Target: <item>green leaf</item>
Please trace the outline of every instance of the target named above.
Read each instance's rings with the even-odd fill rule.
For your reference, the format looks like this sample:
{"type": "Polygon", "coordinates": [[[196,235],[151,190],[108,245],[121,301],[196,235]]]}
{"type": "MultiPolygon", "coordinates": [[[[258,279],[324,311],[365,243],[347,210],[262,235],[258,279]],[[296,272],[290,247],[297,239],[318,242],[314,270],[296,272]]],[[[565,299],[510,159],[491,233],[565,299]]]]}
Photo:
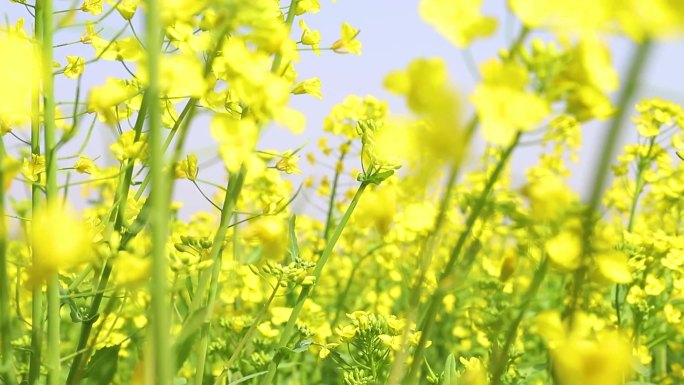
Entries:
{"type": "Polygon", "coordinates": [[[299,260],[300,252],[298,245],[298,241],[296,235],[295,227],[296,221],[296,216],[294,213],[289,220],[289,246],[288,250],[293,261],[293,262],[297,262],[299,260]]]}
{"type": "Polygon", "coordinates": [[[189,356],[192,349],[193,343],[200,332],[203,325],[206,319],[206,308],[203,308],[196,311],[187,317],[184,323],[180,333],[173,345],[173,350],[175,357],[176,368],[180,368],[189,356]]]}
{"type": "Polygon", "coordinates": [[[118,358],[120,347],[120,345],[116,345],[103,348],[95,352],[85,368],[83,384],[88,385],[107,385],[111,383],[117,370],[118,358]]]}
{"type": "Polygon", "coordinates": [[[292,350],[293,352],[298,353],[308,350],[309,346],[313,343],[313,341],[309,339],[305,339],[298,342],[292,350]]]}
{"type": "Polygon", "coordinates": [[[453,354],[450,354],[447,358],[445,364],[443,376],[443,381],[442,379],[441,385],[457,385],[458,376],[456,360],[453,354]]]}

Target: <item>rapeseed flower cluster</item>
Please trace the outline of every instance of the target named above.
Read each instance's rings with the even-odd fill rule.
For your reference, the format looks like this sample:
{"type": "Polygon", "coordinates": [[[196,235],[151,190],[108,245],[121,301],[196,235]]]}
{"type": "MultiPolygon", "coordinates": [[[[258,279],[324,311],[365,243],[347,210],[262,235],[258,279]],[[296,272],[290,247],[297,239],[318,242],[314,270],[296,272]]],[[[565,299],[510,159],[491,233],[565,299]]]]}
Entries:
{"type": "MultiPolygon", "coordinates": [[[[376,82],[405,103],[405,114],[390,111],[390,103],[374,95],[352,95],[333,101],[314,145],[264,148],[263,137],[300,134],[317,126],[292,104],[292,98],[328,99],[323,79],[298,75],[299,63],[319,55],[362,54],[364,34],[353,19],[340,25],[331,36],[313,15],[335,7],[318,0],[157,0],[85,1],[71,5],[16,0],[7,6],[29,10],[33,21],[11,20],[0,28],[0,180],[0,384],[238,384],[453,385],[554,384],[567,385],[678,384],[684,382],[684,237],[681,230],[684,205],[684,108],[660,97],[631,102],[640,84],[652,43],[684,33],[684,7],[676,0],[507,1],[508,8],[521,25],[510,45],[478,63],[481,77],[468,95],[454,85],[461,83],[442,58],[417,58],[405,65],[388,64],[388,75],[376,82]],[[585,150],[605,152],[589,174],[590,195],[580,194],[570,183],[582,153],[582,131],[606,123],[604,147],[585,146],[585,150]],[[637,51],[624,75],[617,75],[609,36],[626,37],[637,51]],[[611,153],[620,129],[637,138],[616,154],[611,153]],[[55,100],[55,81],[73,89],[74,100],[55,100]],[[194,137],[207,137],[211,148],[192,148],[194,137]],[[529,154],[524,170],[515,161],[521,152],[529,154]],[[67,30],[78,30],[76,41],[63,38],[67,30]],[[101,151],[90,137],[107,142],[101,151]],[[118,68],[102,78],[100,68],[118,68]],[[114,34],[109,25],[124,27],[114,34]]],[[[494,38],[504,21],[490,14],[481,0],[420,0],[418,15],[458,49],[475,49],[480,41],[494,38]]]]}

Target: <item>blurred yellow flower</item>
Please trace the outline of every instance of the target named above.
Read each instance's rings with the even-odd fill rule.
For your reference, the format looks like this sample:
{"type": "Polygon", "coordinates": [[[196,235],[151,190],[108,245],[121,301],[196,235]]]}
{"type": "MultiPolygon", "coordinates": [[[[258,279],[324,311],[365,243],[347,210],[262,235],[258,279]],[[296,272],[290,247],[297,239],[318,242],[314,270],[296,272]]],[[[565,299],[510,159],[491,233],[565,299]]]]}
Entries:
{"type": "Polygon", "coordinates": [[[528,82],[528,73],[525,68],[517,64],[509,62],[503,63],[496,59],[492,59],[481,66],[483,82],[477,85],[470,99],[474,104],[482,125],[483,138],[490,143],[503,146],[508,145],[519,131],[528,131],[536,129],[538,125],[551,112],[548,102],[541,97],[525,90],[528,82]]]}
{"type": "Polygon", "coordinates": [[[419,9],[421,17],[443,35],[452,43],[459,48],[464,48],[471,44],[473,40],[490,36],[496,31],[497,25],[497,19],[489,16],[483,16],[481,12],[482,0],[421,0],[419,9]]]}
{"type": "Polygon", "coordinates": [[[38,284],[51,274],[56,273],[60,270],[74,267],[91,259],[90,248],[91,243],[87,228],[84,222],[69,208],[56,205],[52,205],[35,213],[32,223],[31,234],[31,243],[34,262],[31,271],[33,281],[38,284]]]}

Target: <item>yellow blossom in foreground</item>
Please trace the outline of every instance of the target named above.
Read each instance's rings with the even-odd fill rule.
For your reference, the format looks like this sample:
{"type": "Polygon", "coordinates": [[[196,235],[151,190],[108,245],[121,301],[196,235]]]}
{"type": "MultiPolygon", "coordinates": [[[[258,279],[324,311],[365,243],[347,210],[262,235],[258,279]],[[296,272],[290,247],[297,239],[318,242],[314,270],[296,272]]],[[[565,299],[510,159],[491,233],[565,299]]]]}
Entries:
{"type": "MultiPolygon", "coordinates": [[[[167,56],[163,57],[160,63],[160,90],[161,94],[169,98],[202,97],[207,88],[207,83],[203,75],[203,66],[192,54],[181,54],[179,55],[167,56]]],[[[146,67],[144,64],[139,67],[137,77],[143,85],[147,83],[147,72],[146,67]]]]}
{"type": "Polygon", "coordinates": [[[581,262],[582,244],[579,235],[574,232],[568,231],[564,231],[546,241],[545,245],[545,249],[552,264],[557,267],[564,270],[573,270],[578,268],[581,262]]]}
{"type": "Polygon", "coordinates": [[[24,19],[20,19],[15,30],[9,31],[0,28],[0,74],[0,83],[2,87],[0,94],[0,131],[4,134],[8,132],[14,127],[29,122],[31,111],[31,97],[32,91],[38,83],[38,75],[40,66],[32,40],[24,36],[24,31],[20,28],[24,19]]]}
{"type": "Polygon", "coordinates": [[[422,0],[420,3],[420,14],[423,19],[430,24],[456,46],[460,48],[468,47],[475,38],[487,37],[491,35],[495,32],[497,26],[497,22],[496,18],[482,15],[480,10],[482,5],[482,0],[422,0]]]}
{"type": "Polygon", "coordinates": [[[108,124],[113,125],[119,120],[125,117],[120,115],[118,106],[138,94],[138,89],[132,84],[120,79],[108,78],[103,85],[90,88],[87,101],[88,112],[96,112],[99,120],[108,124]]]}
{"type": "Polygon", "coordinates": [[[624,380],[629,379],[632,371],[631,364],[632,356],[630,343],[616,331],[598,328],[595,317],[581,313],[574,314],[575,320],[573,328],[569,329],[568,325],[561,320],[559,312],[546,312],[538,315],[536,319],[536,330],[544,339],[553,359],[554,376],[560,385],[622,385],[624,380]],[[597,330],[592,334],[592,329],[597,330]]]}
{"type": "Polygon", "coordinates": [[[533,93],[525,91],[528,81],[528,71],[523,67],[514,63],[503,63],[494,59],[483,64],[481,68],[484,82],[476,86],[471,98],[482,124],[482,132],[485,140],[490,143],[503,146],[510,144],[517,132],[533,130],[550,113],[550,107],[544,99],[533,93]]]}
{"type": "Polygon", "coordinates": [[[258,129],[254,121],[247,119],[240,120],[234,119],[228,115],[224,114],[215,115],[210,124],[210,129],[212,137],[219,142],[219,152],[228,170],[232,172],[237,172],[240,167],[248,158],[253,152],[258,136],[258,129]]]}
{"type": "Polygon", "coordinates": [[[34,263],[31,269],[32,279],[37,283],[45,279],[51,274],[56,273],[62,269],[68,269],[87,261],[91,256],[89,252],[90,246],[90,239],[85,223],[68,208],[53,205],[36,213],[32,221],[31,243],[34,263]]]}

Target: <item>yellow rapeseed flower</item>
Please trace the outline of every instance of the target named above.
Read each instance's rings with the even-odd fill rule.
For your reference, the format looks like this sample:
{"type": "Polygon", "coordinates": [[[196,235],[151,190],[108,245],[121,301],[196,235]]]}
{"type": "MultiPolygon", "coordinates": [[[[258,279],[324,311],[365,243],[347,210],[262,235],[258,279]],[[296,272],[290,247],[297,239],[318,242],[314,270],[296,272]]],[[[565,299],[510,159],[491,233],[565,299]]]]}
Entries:
{"type": "Polygon", "coordinates": [[[347,23],[343,23],[341,27],[341,38],[333,43],[331,48],[337,53],[350,53],[358,55],[361,55],[362,44],[356,38],[361,31],[353,27],[347,23]]]}
{"type": "Polygon", "coordinates": [[[77,79],[84,72],[85,66],[85,58],[78,56],[66,56],[67,64],[64,69],[64,75],[68,77],[73,79],[77,79]]]}
{"type": "Polygon", "coordinates": [[[481,66],[483,82],[477,85],[471,97],[482,124],[482,132],[485,140],[496,145],[508,145],[519,131],[529,131],[535,129],[550,112],[550,108],[547,101],[535,94],[525,90],[528,82],[528,73],[525,68],[517,64],[510,62],[505,63],[492,59],[481,66]]]}

